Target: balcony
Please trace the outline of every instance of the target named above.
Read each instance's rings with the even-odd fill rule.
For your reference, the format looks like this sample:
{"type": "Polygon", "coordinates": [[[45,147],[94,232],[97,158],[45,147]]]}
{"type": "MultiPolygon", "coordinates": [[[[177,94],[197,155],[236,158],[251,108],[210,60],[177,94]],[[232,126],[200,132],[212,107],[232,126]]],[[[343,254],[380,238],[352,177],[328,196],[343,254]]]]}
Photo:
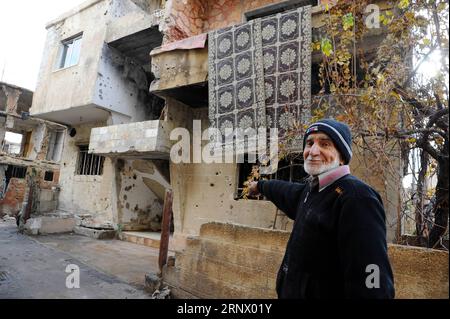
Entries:
{"type": "Polygon", "coordinates": [[[91,132],[89,148],[89,153],[111,157],[157,159],[168,159],[171,145],[169,138],[169,133],[166,127],[167,123],[158,120],[149,121],[94,128],[91,132]]]}
{"type": "Polygon", "coordinates": [[[206,45],[206,34],[202,34],[178,41],[155,49],[150,53],[152,66],[152,71],[155,77],[150,86],[150,92],[164,98],[170,97],[182,102],[193,107],[208,107],[208,87],[207,83],[208,75],[208,49],[206,45]]]}

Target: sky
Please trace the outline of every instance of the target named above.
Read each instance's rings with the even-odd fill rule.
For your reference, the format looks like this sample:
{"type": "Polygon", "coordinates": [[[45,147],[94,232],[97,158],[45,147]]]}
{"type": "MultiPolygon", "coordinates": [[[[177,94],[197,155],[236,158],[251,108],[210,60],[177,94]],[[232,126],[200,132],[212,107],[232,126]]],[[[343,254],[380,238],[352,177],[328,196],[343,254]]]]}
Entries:
{"type": "Polygon", "coordinates": [[[66,12],[84,2],[86,0],[0,0],[0,81],[5,82],[34,91],[35,89],[47,32],[44,25],[66,12]]]}

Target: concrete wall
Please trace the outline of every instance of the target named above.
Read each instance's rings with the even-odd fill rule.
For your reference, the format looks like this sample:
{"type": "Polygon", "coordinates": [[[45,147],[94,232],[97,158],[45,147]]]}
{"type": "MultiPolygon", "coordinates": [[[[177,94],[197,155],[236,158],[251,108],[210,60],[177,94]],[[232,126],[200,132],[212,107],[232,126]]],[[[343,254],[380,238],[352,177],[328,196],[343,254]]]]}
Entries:
{"type": "Polygon", "coordinates": [[[171,42],[213,30],[244,22],[244,13],[257,8],[280,2],[279,0],[254,0],[250,1],[232,0],[226,0],[222,1],[210,0],[205,1],[199,0],[189,0],[185,1],[169,0],[166,2],[165,23],[161,27],[165,35],[165,43],[171,42]]]}
{"type": "MultiPolygon", "coordinates": [[[[174,297],[179,298],[276,298],[275,285],[277,271],[282,259],[289,235],[286,231],[275,231],[238,225],[217,223],[211,223],[202,225],[199,236],[187,237],[185,250],[177,252],[174,266],[166,266],[163,272],[164,281],[171,286],[174,297]]],[[[389,245],[388,252],[394,274],[394,280],[397,299],[414,298],[449,298],[448,265],[448,252],[395,245],[389,245]]]]}
{"type": "MultiPolygon", "coordinates": [[[[191,235],[198,235],[201,225],[213,221],[217,221],[243,224],[256,227],[271,228],[275,219],[276,207],[268,201],[246,200],[235,200],[234,196],[237,186],[237,164],[198,164],[192,163],[192,147],[191,150],[191,164],[177,164],[171,162],[170,167],[171,184],[173,191],[173,211],[175,231],[174,236],[175,246],[179,245],[176,249],[182,249],[185,237],[191,235]]],[[[199,119],[203,130],[209,127],[209,121],[207,115],[208,109],[194,109],[173,99],[167,99],[166,102],[168,115],[173,127],[183,127],[188,129],[192,140],[192,119],[199,119]]],[[[179,141],[172,141],[173,145],[179,141]]]]}
{"type": "MultiPolygon", "coordinates": [[[[9,163],[4,161],[0,166],[0,217],[4,215],[14,216],[18,214],[23,206],[23,202],[29,191],[29,187],[27,183],[27,179],[29,175],[35,175],[36,186],[35,195],[33,199],[33,208],[32,213],[41,214],[53,212],[56,208],[57,202],[57,187],[59,180],[59,168],[55,165],[49,165],[45,167],[38,165],[31,165],[26,161],[9,159],[9,163]],[[7,186],[5,187],[6,178],[5,175],[8,165],[14,165],[27,167],[27,176],[24,178],[11,178],[7,186]],[[52,181],[44,181],[45,171],[51,171],[54,173],[52,181]]],[[[3,161],[0,156],[0,163],[3,161]]]]}
{"type": "Polygon", "coordinates": [[[124,155],[128,153],[132,154],[138,152],[142,154],[151,155],[159,154],[161,156],[167,158],[170,150],[168,141],[170,132],[168,129],[165,129],[166,123],[156,120],[154,121],[148,121],[118,125],[96,128],[92,130],[90,142],[90,151],[97,154],[124,155]]]}
{"type": "Polygon", "coordinates": [[[92,214],[94,218],[95,222],[111,221],[113,213],[111,195],[113,187],[114,177],[114,170],[110,159],[106,158],[104,162],[103,171],[103,175],[99,176],[88,176],[76,175],[76,168],[79,150],[78,145],[83,144],[88,146],[91,129],[94,127],[104,126],[105,123],[99,122],[81,126],[74,127],[78,133],[74,137],[66,136],[63,156],[61,162],[60,182],[61,190],[59,198],[59,209],[70,212],[80,214],[92,214]]]}
{"type": "Polygon", "coordinates": [[[99,63],[106,31],[108,1],[99,1],[94,5],[64,19],[49,25],[47,31],[47,37],[36,89],[30,114],[37,114],[79,106],[91,104],[98,75],[99,63]],[[83,34],[81,45],[79,63],[71,67],[59,70],[60,55],[62,47],[61,41],[81,33],[83,34]]]}
{"type": "MultiPolygon", "coordinates": [[[[98,69],[98,76],[94,88],[92,99],[92,103],[117,113],[124,114],[127,118],[121,121],[125,123],[143,121],[153,119],[149,106],[150,101],[147,94],[148,86],[146,75],[143,68],[139,65],[126,57],[116,50],[110,47],[105,44],[101,49],[101,54],[98,69]]],[[[113,124],[121,124],[120,122],[113,124]]]]}
{"type": "Polygon", "coordinates": [[[0,197],[0,217],[7,215],[14,216],[18,214],[22,206],[22,203],[25,195],[25,191],[27,188],[26,181],[25,179],[11,178],[3,196],[0,197]]]}
{"type": "Polygon", "coordinates": [[[132,34],[159,24],[162,16],[160,12],[156,12],[161,8],[161,0],[116,0],[111,5],[111,14],[114,18],[109,23],[106,42],[111,42],[125,36],[132,34]]]}
{"type": "Polygon", "coordinates": [[[0,216],[7,215],[15,216],[20,212],[24,200],[28,195],[29,189],[28,180],[31,175],[36,185],[34,192],[32,212],[40,214],[53,211],[56,207],[56,199],[52,188],[57,187],[59,176],[59,165],[55,162],[45,161],[48,149],[51,143],[49,136],[49,131],[64,130],[63,126],[31,117],[22,117],[22,113],[29,111],[32,102],[33,92],[7,83],[0,82],[0,110],[4,114],[0,118],[0,216]],[[23,138],[20,147],[22,151],[19,155],[4,153],[1,148],[6,131],[22,134],[23,138]],[[10,165],[25,167],[27,175],[23,178],[12,177],[6,186],[6,172],[10,165]],[[53,181],[44,181],[45,171],[54,171],[53,181]]]}
{"type": "Polygon", "coordinates": [[[389,146],[390,152],[390,167],[384,168],[374,161],[374,156],[368,151],[364,151],[353,144],[353,153],[354,155],[350,164],[352,174],[356,176],[374,188],[379,193],[382,198],[386,215],[386,219],[387,241],[391,243],[397,242],[397,232],[400,236],[400,225],[401,221],[399,221],[401,208],[400,195],[402,184],[401,173],[402,175],[401,155],[398,147],[393,148],[389,146]]]}
{"type": "Polygon", "coordinates": [[[150,91],[161,91],[167,89],[189,85],[203,83],[207,79],[208,73],[208,50],[206,46],[202,49],[180,50],[176,50],[165,52],[162,54],[157,54],[152,56],[152,71],[155,75],[155,79],[151,84],[150,91]]]}
{"type": "MultiPolygon", "coordinates": [[[[146,82],[145,73],[119,53],[105,44],[106,39],[124,36],[124,30],[135,32],[129,25],[135,18],[137,22],[150,15],[128,0],[102,1],[93,1],[86,5],[65,15],[48,25],[47,37],[39,74],[39,78],[31,110],[33,115],[65,110],[72,108],[83,106],[97,107],[125,115],[122,119],[122,123],[150,119],[150,115],[146,106],[149,98],[139,91],[146,82]],[[62,46],[61,41],[82,33],[79,64],[59,70],[60,57],[62,46]],[[114,28],[109,29],[110,23],[114,28]],[[137,11],[141,14],[138,18],[137,11]],[[134,73],[139,74],[137,78],[134,73]]],[[[85,117],[87,123],[92,113],[83,109],[79,115],[85,117]]],[[[144,91],[149,90],[147,85],[144,91]]]]}
{"type": "Polygon", "coordinates": [[[119,182],[118,211],[118,223],[122,225],[122,230],[143,230],[160,231],[161,225],[165,189],[171,187],[151,161],[147,160],[126,160],[120,170],[119,182]]]}

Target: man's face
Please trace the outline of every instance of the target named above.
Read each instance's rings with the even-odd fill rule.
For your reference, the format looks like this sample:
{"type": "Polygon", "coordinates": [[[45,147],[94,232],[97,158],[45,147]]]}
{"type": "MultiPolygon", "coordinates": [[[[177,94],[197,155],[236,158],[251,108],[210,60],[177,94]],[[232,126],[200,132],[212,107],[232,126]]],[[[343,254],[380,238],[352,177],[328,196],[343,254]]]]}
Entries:
{"type": "Polygon", "coordinates": [[[318,133],[313,133],[308,136],[306,142],[303,155],[304,159],[304,168],[306,172],[310,175],[315,176],[332,169],[338,167],[341,162],[339,153],[332,140],[326,134],[321,132],[316,132],[318,133]]]}

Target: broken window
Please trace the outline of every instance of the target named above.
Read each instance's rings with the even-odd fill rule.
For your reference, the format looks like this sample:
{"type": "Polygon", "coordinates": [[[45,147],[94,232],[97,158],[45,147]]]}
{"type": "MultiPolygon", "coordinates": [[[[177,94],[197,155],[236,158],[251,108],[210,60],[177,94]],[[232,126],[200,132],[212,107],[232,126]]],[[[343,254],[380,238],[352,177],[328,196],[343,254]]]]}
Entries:
{"type": "Polygon", "coordinates": [[[44,176],[44,180],[47,181],[53,181],[53,177],[54,175],[53,171],[46,171],[44,176]]]}
{"type": "Polygon", "coordinates": [[[62,43],[63,47],[62,48],[61,57],[60,61],[59,68],[65,68],[78,64],[80,53],[82,35],[78,35],[78,36],[72,38],[64,41],[62,43]]]}
{"type": "Polygon", "coordinates": [[[93,154],[89,154],[88,151],[89,148],[88,145],[80,145],[79,147],[78,162],[77,166],[76,175],[102,175],[103,171],[104,157],[93,154]]]}
{"type": "Polygon", "coordinates": [[[21,155],[23,135],[18,133],[10,132],[6,131],[5,136],[4,142],[2,147],[2,151],[8,154],[13,155],[21,155]]]}
{"type": "Polygon", "coordinates": [[[0,188],[0,199],[3,199],[8,189],[8,186],[11,179],[12,178],[24,179],[26,175],[27,167],[11,165],[7,165],[6,167],[4,166],[0,166],[0,183],[1,181],[0,188]]]}
{"type": "MultiPolygon", "coordinates": [[[[278,167],[277,171],[273,174],[263,177],[269,179],[283,180],[291,182],[304,183],[305,179],[308,175],[304,170],[303,165],[303,153],[294,153],[284,158],[278,162],[278,167]]],[[[253,163],[249,163],[248,154],[244,154],[244,163],[238,164],[238,185],[236,194],[235,199],[242,198],[242,194],[244,187],[244,182],[246,182],[250,176],[254,167],[255,166],[259,166],[259,162],[253,163]]],[[[249,197],[249,199],[255,199],[262,200],[265,198],[259,197],[249,197]]]]}
{"type": "Polygon", "coordinates": [[[17,178],[21,179],[25,178],[27,169],[26,167],[11,165],[9,165],[5,175],[8,180],[11,178],[17,178]]]}

